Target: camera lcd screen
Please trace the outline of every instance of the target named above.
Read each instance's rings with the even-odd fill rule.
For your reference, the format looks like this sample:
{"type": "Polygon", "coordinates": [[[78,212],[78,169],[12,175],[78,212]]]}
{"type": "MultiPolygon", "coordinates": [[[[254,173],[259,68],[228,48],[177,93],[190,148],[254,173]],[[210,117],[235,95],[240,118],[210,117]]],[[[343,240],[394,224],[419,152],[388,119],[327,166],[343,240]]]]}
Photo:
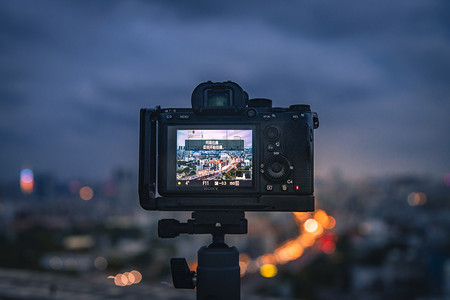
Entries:
{"type": "Polygon", "coordinates": [[[231,130],[194,129],[190,130],[177,130],[176,173],[177,186],[181,188],[206,186],[217,187],[251,187],[253,182],[252,177],[253,166],[252,153],[252,130],[245,130],[233,129],[231,130]]]}

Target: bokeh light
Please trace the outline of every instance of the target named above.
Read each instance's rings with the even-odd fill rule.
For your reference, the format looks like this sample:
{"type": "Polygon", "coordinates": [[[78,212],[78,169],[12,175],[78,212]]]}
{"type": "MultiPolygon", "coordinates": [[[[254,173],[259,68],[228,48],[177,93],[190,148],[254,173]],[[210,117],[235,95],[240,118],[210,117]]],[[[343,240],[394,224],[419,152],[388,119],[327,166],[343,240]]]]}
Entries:
{"type": "Polygon", "coordinates": [[[32,182],[34,178],[33,173],[30,169],[23,169],[20,174],[21,181],[28,183],[32,182]]]}
{"type": "Polygon", "coordinates": [[[337,235],[333,233],[329,232],[330,233],[326,233],[323,237],[318,240],[317,247],[326,254],[332,254],[335,252],[336,248],[336,243],[338,239],[337,235]]]}
{"type": "Polygon", "coordinates": [[[335,227],[336,223],[336,221],[334,217],[330,216],[328,216],[328,225],[324,228],[329,229],[333,229],[335,227]]]}
{"type": "Polygon", "coordinates": [[[247,265],[249,265],[245,262],[241,261],[239,261],[240,271],[240,275],[242,276],[246,273],[247,269],[247,265]]]}
{"type": "Polygon", "coordinates": [[[33,192],[34,184],[34,175],[31,169],[22,169],[20,173],[20,187],[23,194],[30,194],[33,192]]]}
{"type": "Polygon", "coordinates": [[[268,278],[276,276],[276,275],[278,271],[276,266],[272,264],[264,264],[260,269],[260,274],[264,277],[268,278]]]}
{"type": "Polygon", "coordinates": [[[316,220],[314,219],[309,219],[305,222],[304,227],[306,231],[311,233],[316,231],[318,228],[318,224],[316,220]]]}
{"type": "Polygon", "coordinates": [[[294,260],[298,258],[303,254],[304,250],[302,246],[297,240],[293,240],[288,242],[281,247],[276,250],[275,252],[275,256],[278,262],[281,263],[285,263],[289,261],[294,260]]]}
{"type": "Polygon", "coordinates": [[[63,267],[63,262],[61,258],[55,256],[50,259],[49,264],[50,268],[54,270],[61,270],[63,267]]]}
{"type": "Polygon", "coordinates": [[[129,283],[129,285],[131,285],[135,283],[135,276],[130,272],[126,272],[125,271],[124,276],[127,276],[129,283]]]}
{"type": "Polygon", "coordinates": [[[324,253],[329,254],[335,253],[334,252],[336,248],[335,244],[331,241],[325,241],[321,249],[324,253]]]}
{"type": "Polygon", "coordinates": [[[245,253],[241,253],[239,256],[239,259],[240,273],[242,277],[246,272],[248,267],[249,262],[251,261],[250,257],[246,254],[245,253]]]}
{"type": "MultiPolygon", "coordinates": [[[[331,232],[327,232],[326,229],[332,229],[336,225],[336,221],[334,217],[330,216],[324,211],[319,209],[314,214],[308,213],[294,212],[293,215],[299,229],[299,235],[295,238],[287,241],[278,247],[271,253],[266,253],[255,259],[251,259],[246,253],[240,254],[241,277],[248,273],[253,273],[259,271],[267,275],[271,273],[267,270],[275,270],[272,268],[280,264],[285,264],[300,258],[304,253],[307,248],[313,246],[318,241],[317,246],[321,251],[327,254],[333,254],[336,249],[337,235],[331,232]]],[[[264,277],[273,277],[274,275],[264,277]]]]}
{"type": "Polygon", "coordinates": [[[142,279],[142,275],[139,271],[135,270],[131,270],[133,271],[118,274],[115,276],[109,276],[106,278],[110,279],[114,279],[114,281],[115,285],[120,286],[127,286],[140,283],[142,279]]]}
{"type": "Polygon", "coordinates": [[[130,284],[130,282],[127,275],[128,275],[128,272],[123,273],[125,274],[121,274],[120,279],[123,285],[125,286],[130,284]]]}
{"type": "Polygon", "coordinates": [[[422,206],[427,202],[427,198],[425,194],[421,192],[413,192],[408,195],[407,201],[410,206],[422,206]]]}
{"type": "Polygon", "coordinates": [[[328,225],[328,216],[324,210],[318,209],[314,214],[314,219],[325,227],[328,225]]]}
{"type": "Polygon", "coordinates": [[[298,239],[298,240],[303,247],[308,247],[312,246],[315,242],[316,238],[313,234],[307,232],[307,233],[301,235],[298,239]]]}
{"type": "Polygon", "coordinates": [[[262,258],[260,259],[261,263],[260,265],[269,264],[275,264],[277,262],[276,258],[274,254],[268,253],[270,254],[266,254],[260,257],[262,258]]]}
{"type": "Polygon", "coordinates": [[[142,275],[139,271],[135,270],[131,271],[130,274],[134,276],[134,282],[132,283],[136,284],[140,283],[142,279],[142,275]]]}
{"type": "Polygon", "coordinates": [[[92,199],[94,195],[94,193],[91,187],[87,186],[83,186],[80,190],[79,192],[80,198],[87,201],[92,199]]]}
{"type": "Polygon", "coordinates": [[[114,278],[114,283],[118,286],[124,286],[124,284],[122,280],[123,274],[117,274],[114,278]]]}
{"type": "Polygon", "coordinates": [[[101,270],[101,271],[106,269],[108,265],[108,264],[107,260],[103,257],[97,257],[94,261],[94,265],[97,270],[101,270]]]}

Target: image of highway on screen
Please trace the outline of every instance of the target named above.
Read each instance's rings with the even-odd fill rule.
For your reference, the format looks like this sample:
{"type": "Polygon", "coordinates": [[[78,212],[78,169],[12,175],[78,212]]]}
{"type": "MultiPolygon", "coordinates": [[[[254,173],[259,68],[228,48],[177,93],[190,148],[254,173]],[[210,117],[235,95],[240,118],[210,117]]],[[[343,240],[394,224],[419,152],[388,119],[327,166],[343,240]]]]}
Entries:
{"type": "Polygon", "coordinates": [[[177,130],[177,168],[176,177],[178,186],[248,186],[252,186],[252,130],[196,130],[177,130]]]}

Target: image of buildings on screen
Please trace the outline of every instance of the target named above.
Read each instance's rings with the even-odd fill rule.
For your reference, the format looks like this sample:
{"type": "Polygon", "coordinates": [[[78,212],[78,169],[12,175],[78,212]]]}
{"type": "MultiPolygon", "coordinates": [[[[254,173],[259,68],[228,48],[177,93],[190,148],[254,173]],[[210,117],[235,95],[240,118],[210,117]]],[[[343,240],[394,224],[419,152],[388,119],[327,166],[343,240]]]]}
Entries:
{"type": "Polygon", "coordinates": [[[201,180],[252,181],[252,130],[177,130],[177,180],[201,180]]]}

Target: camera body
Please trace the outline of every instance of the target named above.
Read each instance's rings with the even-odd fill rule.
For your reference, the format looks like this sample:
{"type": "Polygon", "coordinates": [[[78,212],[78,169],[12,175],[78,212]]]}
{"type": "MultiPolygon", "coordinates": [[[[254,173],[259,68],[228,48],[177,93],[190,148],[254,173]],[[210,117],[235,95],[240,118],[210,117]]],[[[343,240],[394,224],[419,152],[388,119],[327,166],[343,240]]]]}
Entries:
{"type": "Polygon", "coordinates": [[[318,115],[311,111],[309,105],[292,105],[288,108],[272,107],[270,99],[248,99],[247,93],[237,84],[229,81],[220,83],[206,82],[197,86],[192,95],[192,108],[167,108],[141,109],[140,122],[139,198],[143,209],[152,210],[199,211],[204,210],[277,211],[314,211],[313,176],[314,129],[318,127],[318,115]]]}

